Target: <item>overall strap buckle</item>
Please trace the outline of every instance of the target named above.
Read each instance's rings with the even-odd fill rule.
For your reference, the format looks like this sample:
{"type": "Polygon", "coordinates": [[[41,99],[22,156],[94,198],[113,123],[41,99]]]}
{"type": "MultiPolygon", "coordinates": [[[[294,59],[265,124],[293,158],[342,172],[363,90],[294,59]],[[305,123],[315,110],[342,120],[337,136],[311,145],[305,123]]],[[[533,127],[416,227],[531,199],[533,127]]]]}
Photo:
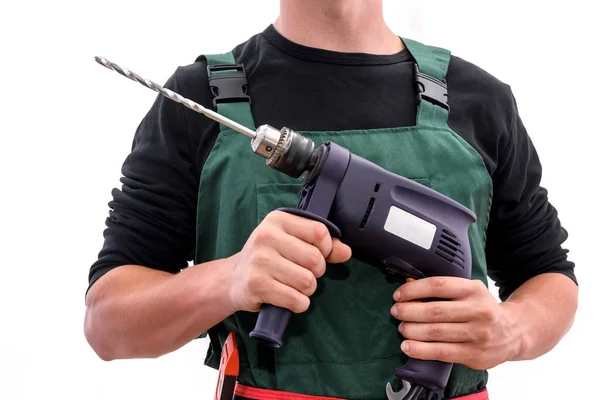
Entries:
{"type": "Polygon", "coordinates": [[[439,80],[433,77],[420,72],[416,62],[414,65],[414,73],[417,95],[417,105],[424,99],[449,111],[450,109],[447,101],[448,93],[446,80],[439,80]]]}
{"type": "Polygon", "coordinates": [[[218,103],[231,102],[246,102],[251,103],[250,97],[247,94],[248,87],[244,64],[217,64],[217,65],[207,65],[208,78],[210,89],[214,97],[213,104],[216,108],[218,103]]]}

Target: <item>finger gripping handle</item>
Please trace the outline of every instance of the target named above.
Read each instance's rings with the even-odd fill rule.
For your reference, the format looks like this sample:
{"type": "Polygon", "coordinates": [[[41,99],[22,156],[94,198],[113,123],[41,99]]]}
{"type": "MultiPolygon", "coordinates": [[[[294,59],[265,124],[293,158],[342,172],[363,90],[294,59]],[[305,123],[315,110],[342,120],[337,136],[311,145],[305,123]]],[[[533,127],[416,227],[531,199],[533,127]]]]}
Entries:
{"type": "MultiPolygon", "coordinates": [[[[254,330],[250,333],[250,337],[259,342],[271,347],[278,348],[282,347],[283,343],[283,336],[291,315],[291,311],[283,308],[268,304],[263,304],[259,313],[257,321],[254,330]]],[[[342,237],[339,228],[324,218],[312,213],[298,209],[288,208],[281,208],[278,210],[287,212],[324,223],[328,228],[332,237],[342,237]]]]}
{"type": "Polygon", "coordinates": [[[412,383],[423,386],[434,392],[441,394],[447,384],[452,368],[453,364],[430,360],[422,360],[409,358],[407,362],[401,367],[396,368],[395,373],[397,377],[412,383]]]}

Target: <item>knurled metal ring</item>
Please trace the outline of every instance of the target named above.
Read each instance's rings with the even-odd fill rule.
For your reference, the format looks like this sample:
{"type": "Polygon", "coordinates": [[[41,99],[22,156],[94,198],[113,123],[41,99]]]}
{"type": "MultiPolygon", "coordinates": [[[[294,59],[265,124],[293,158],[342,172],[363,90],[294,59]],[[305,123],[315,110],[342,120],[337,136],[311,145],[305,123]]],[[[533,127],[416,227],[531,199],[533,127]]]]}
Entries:
{"type": "Polygon", "coordinates": [[[280,131],[281,134],[278,142],[271,156],[266,161],[267,166],[272,167],[277,164],[282,154],[284,153],[285,147],[289,133],[289,129],[284,127],[280,131]]]}

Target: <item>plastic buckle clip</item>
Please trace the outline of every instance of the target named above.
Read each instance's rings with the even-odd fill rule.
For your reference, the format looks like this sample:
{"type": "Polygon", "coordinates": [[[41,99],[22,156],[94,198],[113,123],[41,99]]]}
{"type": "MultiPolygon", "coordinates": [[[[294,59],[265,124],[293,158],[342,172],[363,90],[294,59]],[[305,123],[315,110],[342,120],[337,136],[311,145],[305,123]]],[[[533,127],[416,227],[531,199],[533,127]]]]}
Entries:
{"type": "Polygon", "coordinates": [[[247,80],[243,64],[221,64],[217,65],[208,65],[207,67],[209,86],[214,97],[213,104],[216,108],[218,103],[229,102],[241,102],[246,101],[251,103],[250,97],[247,94],[247,80]]]}
{"type": "Polygon", "coordinates": [[[441,81],[430,76],[420,72],[417,64],[415,62],[414,68],[417,96],[417,105],[424,99],[433,103],[449,111],[450,109],[447,100],[448,95],[447,84],[445,80],[441,81]]]}

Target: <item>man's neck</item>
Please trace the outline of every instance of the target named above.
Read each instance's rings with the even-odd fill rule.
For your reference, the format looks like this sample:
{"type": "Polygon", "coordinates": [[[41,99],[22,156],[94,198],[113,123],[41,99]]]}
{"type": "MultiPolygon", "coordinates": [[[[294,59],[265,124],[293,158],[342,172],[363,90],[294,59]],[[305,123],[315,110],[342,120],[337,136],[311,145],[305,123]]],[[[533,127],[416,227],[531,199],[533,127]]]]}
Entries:
{"type": "Polygon", "coordinates": [[[404,48],[402,41],[389,29],[384,20],[381,0],[280,0],[280,14],[274,25],[275,29],[289,40],[305,46],[340,52],[364,53],[373,54],[395,54],[404,48]]]}

